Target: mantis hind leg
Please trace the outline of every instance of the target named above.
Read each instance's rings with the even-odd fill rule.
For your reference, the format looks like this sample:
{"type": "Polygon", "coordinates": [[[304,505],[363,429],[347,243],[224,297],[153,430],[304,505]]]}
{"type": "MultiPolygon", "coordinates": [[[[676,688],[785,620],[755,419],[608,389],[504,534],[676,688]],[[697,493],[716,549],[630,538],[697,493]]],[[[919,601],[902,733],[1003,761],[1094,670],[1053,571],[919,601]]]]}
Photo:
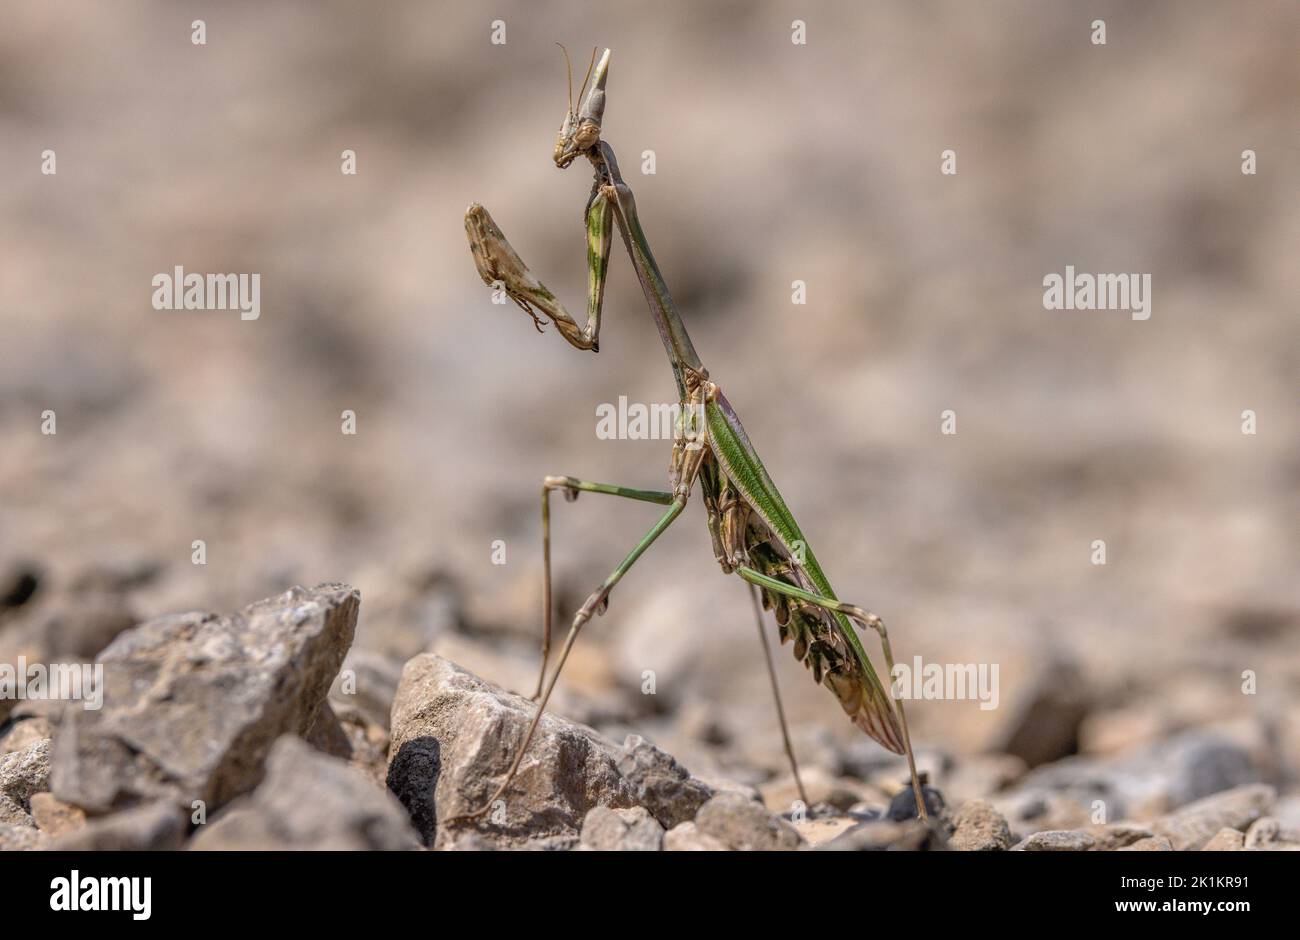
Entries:
{"type": "Polygon", "coordinates": [[[541,494],[541,510],[543,545],[543,626],[540,669],[536,687],[530,698],[536,700],[541,696],[549,654],[552,628],[553,603],[552,595],[550,519],[550,495],[553,490],[562,490],[570,503],[575,500],[580,492],[593,492],[668,506],[673,500],[673,494],[668,492],[636,489],[610,484],[596,483],[565,476],[549,476],[544,479],[541,494]]]}
{"type": "MultiPolygon", "coordinates": [[[[880,617],[862,608],[842,602],[834,598],[822,597],[766,575],[751,568],[737,567],[735,573],[753,585],[805,601],[828,610],[843,614],[864,627],[875,631],[879,636],[890,678],[894,673],[894,662],[885,624],[880,617]]],[[[905,713],[901,700],[890,697],[898,716],[903,736],[903,741],[919,818],[924,819],[929,818],[911,744],[905,713]]]]}
{"type": "Polygon", "coordinates": [[[760,643],[763,651],[783,740],[785,751],[787,755],[799,796],[805,807],[810,805],[801,777],[787,726],[775,668],[765,628],[758,588],[751,584],[750,593],[755,615],[760,643]]]}
{"type": "MultiPolygon", "coordinates": [[[[478,810],[443,821],[448,824],[481,816],[503,795],[513,780],[535,732],[550,696],[582,626],[595,615],[604,609],[609,593],[639,558],[682,512],[687,502],[687,496],[683,494],[670,498],[670,507],[618,566],[587,599],[576,614],[557,661],[538,703],[530,724],[503,781],[478,810]]],[[[590,491],[609,492],[614,488],[601,484],[588,484],[587,487],[602,487],[590,491]]]]}

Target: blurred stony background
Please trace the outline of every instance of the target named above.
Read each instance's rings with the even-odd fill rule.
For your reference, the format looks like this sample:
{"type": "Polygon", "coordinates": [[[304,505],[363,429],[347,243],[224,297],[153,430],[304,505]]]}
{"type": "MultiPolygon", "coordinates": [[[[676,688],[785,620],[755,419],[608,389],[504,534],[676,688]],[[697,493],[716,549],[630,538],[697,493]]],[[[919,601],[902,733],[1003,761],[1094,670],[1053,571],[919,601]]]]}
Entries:
{"type": "MultiPolygon", "coordinates": [[[[1043,791],[1087,807],[1097,788],[1151,814],[1256,780],[1293,792],[1300,759],[1300,594],[1297,265],[1298,11],[1293,3],[992,3],[499,3],[102,4],[8,1],[0,15],[0,655],[89,658],[135,621],[185,609],[234,610],[300,582],[347,581],[363,596],[350,657],[361,707],[384,726],[403,663],[432,651],[512,690],[532,690],[540,606],[538,484],[548,472],[657,488],[666,480],[666,442],[597,440],[598,403],[671,400],[673,386],[634,276],[616,247],[599,356],[579,353],[488,297],[465,248],[461,215],[471,199],[487,206],[529,263],[572,308],[582,308],[584,165],[557,173],[549,156],[566,101],[560,39],[582,63],[594,43],[614,49],[604,134],[620,154],[657,256],[713,377],[723,385],[840,593],[887,618],[900,659],[999,664],[1001,707],[984,712],[972,701],[914,703],[912,735],[948,802],[1021,791],[1040,820],[1017,834],[1081,824],[1043,791]],[[1149,322],[1118,312],[1044,311],[1041,278],[1068,265],[1090,272],[1151,272],[1154,300],[1149,322]],[[262,274],[262,314],[152,310],[150,279],[172,269],[262,274]],[[808,21],[808,45],[790,44],[791,19],[808,21]],[[791,280],[808,282],[808,305],[790,305],[791,280]],[[957,150],[957,176],[938,173],[943,149],[957,150]],[[207,46],[190,44],[190,22],[206,19],[207,46]],[[491,19],[507,21],[507,44],[489,43],[491,19]],[[357,176],[339,173],[342,150],[357,151],[357,176]],[[1107,20],[1107,45],[1089,42],[1093,18],[1107,20]],[[1092,540],[1107,541],[1108,565],[1090,564],[1092,540]],[[957,412],[958,434],[939,434],[942,410],[957,412]],[[358,435],[340,434],[342,410],[357,412],[358,435]],[[207,541],[207,566],[191,565],[192,540],[207,541]],[[1245,148],[1258,152],[1258,175],[1239,172],[1245,148]],[[57,151],[57,176],[39,172],[44,149],[57,151]],[[57,412],[57,436],[40,434],[43,410],[57,412]],[[1246,408],[1258,413],[1258,435],[1239,431],[1246,408]],[[639,173],[641,151],[655,151],[657,174],[639,173]],[[1243,670],[1257,674],[1258,694],[1242,695],[1243,670]],[[492,565],[494,539],[505,540],[507,565],[492,565]]],[[[621,585],[572,658],[554,708],[613,737],[642,734],[703,777],[757,786],[775,810],[793,799],[744,589],[717,573],[698,504],[621,585]],[[656,672],[657,695],[641,694],[643,671],[656,672]]],[[[777,662],[798,749],[821,796],[850,806],[876,771],[898,772],[783,651],[777,662]]],[[[554,508],[560,623],[652,521],[653,509],[590,496],[554,508]]]]}

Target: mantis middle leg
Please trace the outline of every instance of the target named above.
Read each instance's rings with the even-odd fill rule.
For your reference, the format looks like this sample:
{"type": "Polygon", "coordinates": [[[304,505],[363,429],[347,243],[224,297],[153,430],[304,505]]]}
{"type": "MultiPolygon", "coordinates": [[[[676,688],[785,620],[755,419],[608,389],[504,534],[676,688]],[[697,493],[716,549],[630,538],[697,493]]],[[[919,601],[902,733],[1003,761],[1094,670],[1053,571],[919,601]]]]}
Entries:
{"type": "Polygon", "coordinates": [[[445,820],[449,823],[473,818],[484,814],[507,789],[515,776],[539,723],[547,703],[574,643],[583,625],[605,606],[608,596],[614,587],[649,547],[684,510],[688,497],[685,491],[674,497],[668,509],[618,566],[587,599],[576,614],[557,661],[537,706],[530,724],[502,783],[478,810],[445,820]]]}

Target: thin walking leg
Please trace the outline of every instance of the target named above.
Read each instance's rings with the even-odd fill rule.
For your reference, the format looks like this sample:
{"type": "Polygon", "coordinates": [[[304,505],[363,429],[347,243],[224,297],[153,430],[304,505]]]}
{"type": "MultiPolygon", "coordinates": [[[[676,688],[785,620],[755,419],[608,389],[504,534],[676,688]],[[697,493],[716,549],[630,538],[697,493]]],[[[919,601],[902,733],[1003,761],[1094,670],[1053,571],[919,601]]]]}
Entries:
{"type": "Polygon", "coordinates": [[[786,721],[773,660],[765,630],[758,588],[751,584],[749,588],[756,619],[760,643],[762,647],[772,688],[774,701],[786,752],[800,798],[806,808],[810,806],[801,778],[798,765],[792,745],[786,721]]]}
{"type": "Polygon", "coordinates": [[[668,492],[635,489],[611,484],[596,483],[565,476],[549,476],[544,479],[541,496],[541,508],[543,543],[543,627],[540,669],[536,687],[530,698],[536,700],[541,695],[549,655],[553,612],[551,567],[550,510],[549,497],[552,490],[563,490],[568,501],[574,501],[580,492],[593,492],[664,505],[670,505],[674,495],[668,492]]]}
{"type": "Polygon", "coordinates": [[[649,547],[683,511],[688,497],[683,494],[674,498],[668,510],[633,549],[624,560],[587,599],[576,614],[559,656],[556,666],[547,682],[528,729],[503,782],[478,810],[445,820],[444,824],[475,818],[487,812],[495,801],[502,796],[513,780],[535,732],[547,703],[574,643],[583,625],[605,606],[610,592],[623,576],[649,547]]]}

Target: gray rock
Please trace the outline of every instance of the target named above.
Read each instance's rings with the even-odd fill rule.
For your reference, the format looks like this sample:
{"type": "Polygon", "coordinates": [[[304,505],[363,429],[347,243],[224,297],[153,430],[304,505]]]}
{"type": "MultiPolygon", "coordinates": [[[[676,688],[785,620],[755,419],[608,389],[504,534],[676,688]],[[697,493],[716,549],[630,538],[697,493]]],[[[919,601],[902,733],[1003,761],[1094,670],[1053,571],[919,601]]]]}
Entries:
{"type": "Polygon", "coordinates": [[[582,848],[603,851],[660,851],[664,847],[665,830],[646,808],[640,806],[623,809],[612,809],[598,805],[590,811],[584,820],[580,840],[582,848]]]}
{"type": "Polygon", "coordinates": [[[1129,845],[1118,848],[1117,851],[1172,851],[1173,847],[1169,840],[1161,836],[1155,836],[1137,840],[1129,845]]]}
{"type": "Polygon", "coordinates": [[[0,757],[0,821],[21,822],[30,815],[30,802],[32,795],[49,790],[51,742],[50,738],[42,738],[32,743],[25,748],[0,757]]]}
{"type": "MultiPolygon", "coordinates": [[[[47,595],[43,589],[37,599],[19,609],[20,620],[5,623],[0,631],[0,661],[16,669],[22,656],[28,664],[72,663],[89,661],[116,636],[133,625],[136,621],[131,605],[123,594],[115,591],[93,590],[47,595]]],[[[10,696],[0,697],[0,723],[22,702],[10,696]]],[[[38,709],[62,704],[45,700],[36,700],[25,703],[38,709]]]]}
{"type": "Polygon", "coordinates": [[[830,851],[924,851],[945,849],[947,845],[941,824],[932,818],[926,822],[915,817],[901,821],[885,819],[871,820],[857,824],[826,843],[816,846],[817,850],[830,851]]]}
{"type": "Polygon", "coordinates": [[[442,824],[452,817],[479,809],[501,782],[534,714],[534,703],[496,687],[435,654],[422,654],[407,662],[393,706],[387,784],[406,807],[426,844],[459,842],[459,832],[474,830],[498,847],[531,847],[534,842],[549,847],[576,840],[586,813],[600,804],[615,809],[644,804],[661,822],[679,816],[674,799],[692,800],[696,793],[673,760],[645,743],[623,750],[589,728],[546,713],[510,788],[491,812],[475,820],[458,820],[452,833],[442,824]]]}
{"type": "Polygon", "coordinates": [[[998,796],[998,804],[1021,793],[1060,794],[1091,816],[1098,800],[1104,805],[1108,819],[1149,818],[1197,799],[1241,784],[1260,780],[1263,772],[1246,746],[1214,731],[1194,730],[1118,756],[1105,758],[1071,757],[1035,769],[1025,776],[1012,793],[998,796]]]}
{"type": "Polygon", "coordinates": [[[728,846],[720,840],[712,836],[700,832],[695,823],[693,821],[680,823],[665,834],[663,847],[665,851],[729,851],[728,846]]]}
{"type": "Polygon", "coordinates": [[[401,665],[388,657],[373,651],[354,648],[350,651],[330,692],[330,700],[340,712],[350,707],[360,710],[364,715],[387,731],[389,726],[392,706],[401,677],[401,665]]]}
{"type": "Polygon", "coordinates": [[[1096,840],[1086,832],[1062,830],[1036,832],[1012,848],[1017,851],[1087,851],[1096,848],[1096,840]]]}
{"type": "Polygon", "coordinates": [[[713,789],[703,781],[694,777],[670,755],[644,740],[633,739],[625,742],[624,753],[618,763],[619,772],[635,787],[637,802],[646,808],[666,830],[693,818],[704,803],[714,795],[713,789]]]}
{"type": "Polygon", "coordinates": [[[1156,835],[1162,835],[1169,839],[1175,850],[1182,851],[1202,848],[1217,832],[1226,827],[1243,831],[1253,822],[1265,814],[1275,801],[1276,793],[1272,787],[1264,784],[1250,784],[1222,792],[1189,805],[1156,821],[1152,827],[1156,835]]]}
{"type": "Polygon", "coordinates": [[[1009,849],[1013,842],[1010,829],[1005,818],[985,800],[970,800],[962,806],[954,818],[954,830],[949,839],[949,846],[955,850],[970,851],[1000,851],[1009,849]]]}
{"type": "Polygon", "coordinates": [[[47,840],[43,834],[33,827],[25,825],[13,825],[0,821],[0,851],[24,851],[33,850],[43,847],[47,840]]]}
{"type": "Polygon", "coordinates": [[[53,734],[53,725],[46,719],[42,717],[34,717],[18,720],[15,715],[14,722],[0,739],[0,756],[25,749],[35,742],[43,738],[51,738],[53,734]]]}
{"type": "Polygon", "coordinates": [[[209,813],[255,786],[262,778],[264,756],[280,733],[306,734],[312,726],[351,641],[359,603],[358,591],[344,585],[328,584],[309,590],[297,588],[254,604],[231,616],[189,613],[153,619],[120,636],[99,656],[105,667],[104,707],[98,711],[67,708],[54,752],[53,791],[58,798],[95,813],[162,797],[187,807],[195,800],[203,800],[209,813]]]}
{"type": "Polygon", "coordinates": [[[1244,850],[1255,850],[1295,849],[1300,848],[1300,831],[1286,827],[1278,818],[1267,816],[1254,821],[1245,833],[1244,850]]]}
{"type": "Polygon", "coordinates": [[[1032,768],[1078,752],[1080,728],[1092,704],[1084,678],[1077,664],[1067,659],[1051,658],[1040,664],[1037,675],[1031,679],[1026,692],[1012,707],[1008,723],[999,736],[993,749],[1019,758],[1032,768]]]}
{"type": "Polygon", "coordinates": [[[1146,826],[1129,822],[1122,822],[1092,826],[1086,830],[1096,841],[1095,850],[1102,851],[1116,850],[1153,837],[1154,833],[1146,826]]]}
{"type": "Polygon", "coordinates": [[[702,834],[713,837],[732,849],[749,851],[796,850],[804,841],[797,831],[784,819],[767,811],[762,804],[751,801],[736,793],[719,793],[711,798],[701,807],[694,820],[697,830],[702,834]]]}
{"type": "Polygon", "coordinates": [[[294,736],[286,735],[275,742],[266,762],[266,777],[250,796],[233,802],[219,817],[200,829],[190,845],[194,850],[399,850],[419,848],[419,840],[401,803],[362,772],[339,759],[321,753],[294,736]]]}
{"type": "Polygon", "coordinates": [[[141,851],[145,850],[172,851],[181,847],[188,829],[188,820],[183,811],[169,801],[158,800],[92,820],[82,827],[53,839],[48,847],[52,850],[65,851],[141,851]]]}

